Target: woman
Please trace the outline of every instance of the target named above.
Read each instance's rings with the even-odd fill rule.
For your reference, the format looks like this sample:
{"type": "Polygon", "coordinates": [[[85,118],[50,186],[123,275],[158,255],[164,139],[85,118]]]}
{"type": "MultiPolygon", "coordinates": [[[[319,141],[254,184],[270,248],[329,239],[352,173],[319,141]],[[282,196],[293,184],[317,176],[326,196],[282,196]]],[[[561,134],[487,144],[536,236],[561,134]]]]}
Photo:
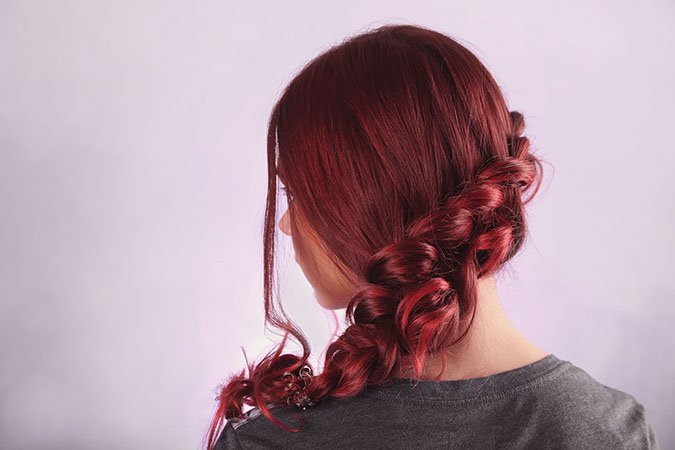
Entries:
{"type": "Polygon", "coordinates": [[[432,30],[410,25],[388,25],[350,38],[315,58],[291,81],[271,113],[268,138],[269,179],[264,243],[266,321],[286,332],[278,348],[224,384],[208,437],[208,449],[251,448],[658,448],[653,431],[646,421],[644,407],[628,394],[600,384],[581,369],[536,346],[517,330],[500,306],[494,275],[521,249],[527,233],[524,207],[538,190],[542,179],[542,163],[530,150],[522,114],[509,110],[496,82],[476,56],[452,38],[432,30]],[[308,360],[310,347],[301,331],[285,316],[277,314],[272,297],[277,191],[277,178],[283,183],[289,205],[278,226],[292,238],[297,260],[324,309],[346,309],[346,330],[327,347],[322,372],[314,374],[308,360]],[[289,333],[303,346],[303,355],[282,353],[289,333]],[[244,414],[243,404],[255,407],[244,414]]]}

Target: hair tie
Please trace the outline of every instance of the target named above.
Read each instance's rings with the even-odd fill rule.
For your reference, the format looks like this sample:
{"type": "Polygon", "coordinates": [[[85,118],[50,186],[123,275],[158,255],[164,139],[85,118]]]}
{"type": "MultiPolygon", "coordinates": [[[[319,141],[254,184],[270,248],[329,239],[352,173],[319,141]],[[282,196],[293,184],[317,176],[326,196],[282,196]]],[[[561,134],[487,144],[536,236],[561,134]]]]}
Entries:
{"type": "Polygon", "coordinates": [[[284,389],[288,392],[287,403],[290,407],[292,401],[297,406],[305,410],[307,406],[313,406],[314,404],[313,400],[306,395],[305,389],[312,377],[312,370],[308,365],[304,365],[299,370],[299,376],[303,383],[302,387],[299,386],[298,379],[292,372],[284,372],[283,377],[288,383],[284,389]]]}

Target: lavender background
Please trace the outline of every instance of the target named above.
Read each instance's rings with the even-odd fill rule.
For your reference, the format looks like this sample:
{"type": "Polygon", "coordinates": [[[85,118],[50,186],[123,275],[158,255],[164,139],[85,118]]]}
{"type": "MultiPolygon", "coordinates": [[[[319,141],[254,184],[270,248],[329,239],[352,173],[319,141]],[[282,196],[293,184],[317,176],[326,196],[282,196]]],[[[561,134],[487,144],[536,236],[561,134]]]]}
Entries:
{"type": "MultiPolygon", "coordinates": [[[[580,366],[604,384],[630,393],[644,404],[663,448],[675,448],[675,399],[673,233],[675,151],[672,137],[675,97],[675,4],[671,1],[582,1],[559,3],[533,1],[302,2],[210,1],[50,1],[0,0],[0,447],[4,449],[196,449],[213,413],[216,385],[245,364],[241,348],[253,359],[279,338],[262,327],[261,229],[266,187],[265,137],[267,116],[282,88],[306,61],[346,36],[384,23],[403,22],[432,27],[463,40],[487,65],[507,94],[511,108],[524,112],[534,152],[548,161],[545,184],[529,210],[530,242],[498,280],[503,302],[516,324],[539,346],[580,366]]],[[[284,302],[312,341],[315,362],[330,337],[331,317],[316,304],[311,289],[293,260],[291,243],[280,233],[284,302]]]]}

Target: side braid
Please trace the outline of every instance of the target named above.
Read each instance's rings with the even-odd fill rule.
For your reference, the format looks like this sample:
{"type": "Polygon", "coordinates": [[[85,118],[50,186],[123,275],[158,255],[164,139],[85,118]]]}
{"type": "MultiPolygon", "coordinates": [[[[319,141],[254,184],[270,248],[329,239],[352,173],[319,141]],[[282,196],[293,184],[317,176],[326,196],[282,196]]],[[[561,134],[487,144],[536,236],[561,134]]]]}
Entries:
{"type": "MultiPolygon", "coordinates": [[[[461,319],[475,312],[477,279],[495,270],[521,247],[525,232],[521,194],[530,188],[534,180],[541,181],[536,175],[540,161],[528,152],[529,141],[520,135],[523,125],[521,113],[511,112],[514,133],[508,140],[510,156],[488,162],[472,181],[465,183],[459,194],[450,197],[432,212],[418,219],[409,226],[402,241],[384,247],[373,255],[366,266],[365,279],[347,306],[346,317],[349,325],[342,335],[328,346],[323,372],[316,376],[306,376],[312,370],[307,364],[307,355],[280,354],[280,347],[268,363],[274,362],[274,366],[248,367],[252,374],[267,373],[259,383],[251,384],[244,379],[243,372],[236,379],[242,379],[241,393],[226,392],[227,396],[252,394],[269,383],[292,394],[282,402],[290,405],[290,399],[304,406],[313,406],[327,397],[352,397],[364,389],[366,384],[385,384],[410,358],[417,373],[421,373],[425,360],[447,344],[448,339],[459,335],[461,319]]],[[[241,409],[234,407],[223,411],[225,418],[241,417],[241,409]]],[[[270,397],[269,404],[283,404],[280,400],[270,397]]],[[[467,327],[465,332],[449,344],[457,343],[466,335],[467,327]]],[[[259,408],[268,413],[268,407],[263,403],[259,408]]]]}
{"type": "MultiPolygon", "coordinates": [[[[427,357],[435,353],[460,331],[460,319],[475,312],[477,280],[497,269],[522,240],[522,228],[520,192],[528,189],[536,178],[536,169],[526,153],[528,140],[517,135],[509,139],[519,157],[511,156],[492,161],[479,171],[474,180],[465,184],[461,192],[447,199],[441,207],[414,222],[408,229],[404,239],[381,249],[371,257],[365,271],[365,282],[347,305],[346,315],[349,325],[341,337],[328,347],[324,370],[321,376],[326,382],[308,390],[310,396],[350,397],[362,390],[367,383],[380,384],[390,380],[405,358],[410,358],[417,373],[421,373],[427,357]],[[514,224],[521,227],[514,231],[514,224]]],[[[520,129],[519,113],[514,113],[516,130],[520,129]]]]}

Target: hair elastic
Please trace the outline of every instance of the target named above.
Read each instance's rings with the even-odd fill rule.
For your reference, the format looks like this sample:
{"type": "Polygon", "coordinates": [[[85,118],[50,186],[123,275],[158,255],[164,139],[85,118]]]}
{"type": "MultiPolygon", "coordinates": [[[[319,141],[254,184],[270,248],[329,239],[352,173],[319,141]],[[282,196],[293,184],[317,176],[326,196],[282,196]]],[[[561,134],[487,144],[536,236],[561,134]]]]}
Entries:
{"type": "Polygon", "coordinates": [[[283,377],[287,382],[287,385],[284,389],[288,392],[287,403],[290,407],[292,401],[296,406],[300,407],[304,410],[309,406],[313,406],[314,404],[313,400],[305,394],[305,389],[313,376],[311,368],[307,365],[303,365],[299,370],[299,375],[303,383],[302,388],[298,384],[296,375],[290,372],[284,372],[283,377]]]}

